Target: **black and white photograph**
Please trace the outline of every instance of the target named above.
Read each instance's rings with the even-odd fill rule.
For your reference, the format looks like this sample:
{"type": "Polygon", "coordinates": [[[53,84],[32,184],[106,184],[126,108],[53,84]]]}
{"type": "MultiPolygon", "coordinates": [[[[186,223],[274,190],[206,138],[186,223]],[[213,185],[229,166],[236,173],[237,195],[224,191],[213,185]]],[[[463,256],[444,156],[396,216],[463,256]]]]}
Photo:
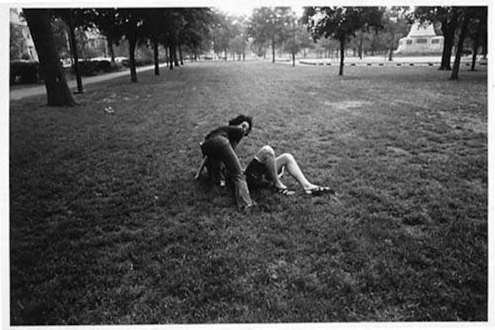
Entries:
{"type": "Polygon", "coordinates": [[[495,77],[491,74],[489,30],[493,32],[493,5],[488,2],[368,2],[265,0],[237,3],[232,1],[66,2],[2,2],[3,39],[9,38],[9,53],[3,59],[5,95],[1,121],[2,157],[2,329],[37,327],[170,326],[255,329],[278,328],[302,329],[426,327],[487,329],[495,325],[490,286],[489,191],[489,114],[495,77]]]}

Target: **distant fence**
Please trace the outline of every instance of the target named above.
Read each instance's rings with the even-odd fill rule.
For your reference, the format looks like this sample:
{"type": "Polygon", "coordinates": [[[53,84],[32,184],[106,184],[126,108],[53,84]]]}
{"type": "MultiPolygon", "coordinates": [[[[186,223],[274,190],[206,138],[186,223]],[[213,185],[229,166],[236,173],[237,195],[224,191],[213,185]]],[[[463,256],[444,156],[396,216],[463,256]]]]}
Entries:
{"type": "MultiPolygon", "coordinates": [[[[365,62],[367,63],[361,62],[351,62],[349,63],[344,63],[344,66],[378,66],[382,67],[386,66],[390,67],[391,66],[440,66],[441,62],[365,62]]],[[[340,63],[332,62],[323,62],[303,61],[299,61],[300,64],[318,66],[340,66],[340,63]]],[[[476,63],[479,65],[486,66],[488,62],[484,61],[476,63]]],[[[464,62],[460,65],[471,66],[471,62],[464,62]]]]}

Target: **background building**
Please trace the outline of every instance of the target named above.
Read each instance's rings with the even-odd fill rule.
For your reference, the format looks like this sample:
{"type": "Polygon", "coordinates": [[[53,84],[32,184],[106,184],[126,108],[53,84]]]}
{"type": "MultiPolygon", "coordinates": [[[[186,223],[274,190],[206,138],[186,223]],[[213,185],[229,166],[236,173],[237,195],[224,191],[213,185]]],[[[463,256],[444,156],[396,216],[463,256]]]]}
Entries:
{"type": "Polygon", "coordinates": [[[413,24],[409,33],[406,37],[400,39],[398,47],[394,54],[407,55],[438,54],[442,54],[444,43],[444,37],[436,34],[433,24],[425,25],[418,23],[413,24]]]}
{"type": "Polygon", "coordinates": [[[11,58],[11,60],[18,59],[27,59],[31,60],[38,61],[38,56],[27,23],[24,18],[20,14],[21,10],[14,8],[10,8],[11,35],[17,31],[19,35],[19,39],[16,43],[17,48],[18,58],[11,58]]]}

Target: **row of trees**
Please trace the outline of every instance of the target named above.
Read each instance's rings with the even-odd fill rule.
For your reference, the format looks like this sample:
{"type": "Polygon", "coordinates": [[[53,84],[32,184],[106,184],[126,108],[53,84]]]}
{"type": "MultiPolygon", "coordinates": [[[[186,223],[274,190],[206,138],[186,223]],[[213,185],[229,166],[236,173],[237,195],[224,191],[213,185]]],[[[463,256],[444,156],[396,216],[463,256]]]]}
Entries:
{"type": "Polygon", "coordinates": [[[221,46],[215,51],[227,53],[227,48],[233,53],[244,52],[248,36],[251,50],[259,56],[264,56],[270,48],[273,63],[275,60],[275,49],[291,54],[294,64],[296,54],[302,50],[315,49],[326,53],[335,52],[341,55],[341,69],[339,74],[343,74],[344,55],[351,48],[361,59],[366,52],[385,54],[391,61],[400,38],[406,36],[412,24],[416,21],[441,27],[441,32],[445,37],[444,51],[440,70],[452,70],[452,79],[458,79],[460,56],[456,58],[453,70],[450,63],[453,48],[461,55],[466,46],[470,46],[473,54],[472,70],[474,70],[477,52],[481,48],[484,55],[486,55],[487,36],[487,7],[418,7],[413,10],[408,6],[402,7],[306,7],[302,18],[297,17],[289,7],[259,8],[254,10],[251,17],[234,21],[235,29],[229,29],[228,22],[221,25],[221,29],[226,32],[222,36],[231,35],[229,44],[228,37],[222,38],[221,46]],[[239,21],[243,27],[238,28],[239,21]],[[236,42],[241,38],[243,42],[236,42]]]}
{"type": "Polygon", "coordinates": [[[452,70],[451,79],[458,79],[460,61],[466,39],[469,35],[472,42],[473,54],[472,70],[474,67],[478,49],[481,44],[486,56],[487,40],[487,7],[417,7],[414,12],[408,13],[408,7],[393,7],[388,13],[384,7],[306,7],[304,13],[303,18],[314,39],[325,38],[331,38],[337,40],[340,44],[341,61],[339,74],[343,75],[344,57],[346,46],[357,33],[372,30],[386,30],[390,35],[390,58],[395,47],[399,30],[404,22],[418,20],[424,23],[441,23],[443,35],[445,39],[440,70],[452,70]],[[450,66],[452,50],[457,35],[457,42],[454,66],[450,66]],[[388,19],[384,20],[388,15],[388,19]]]}
{"type": "Polygon", "coordinates": [[[209,34],[209,27],[212,21],[211,10],[206,8],[138,8],[126,9],[108,8],[86,9],[24,9],[23,12],[31,32],[40,62],[41,73],[46,85],[49,105],[74,105],[74,100],[67,86],[63,72],[60,66],[60,59],[50,23],[54,16],[62,19],[68,27],[75,72],[78,84],[78,90],[82,92],[82,85],[78,68],[78,58],[76,40],[74,32],[75,28],[86,28],[95,27],[106,36],[111,53],[114,45],[123,39],[127,40],[129,52],[129,63],[132,82],[137,82],[135,51],[139,43],[147,43],[153,48],[155,61],[155,73],[159,75],[158,48],[160,44],[170,51],[170,69],[180,64],[176,53],[181,51],[181,46],[186,44],[192,49],[197,49],[205,36],[209,34]]]}
{"type": "Polygon", "coordinates": [[[452,78],[457,80],[461,53],[466,39],[471,41],[473,53],[473,60],[471,68],[474,71],[476,57],[481,46],[483,55],[487,55],[487,42],[488,38],[487,27],[487,7],[418,7],[414,13],[414,17],[423,22],[440,22],[442,33],[445,39],[440,70],[452,70],[450,61],[453,47],[457,36],[458,40],[456,50],[456,54],[452,78]]]}
{"type": "Polygon", "coordinates": [[[74,67],[78,83],[78,90],[83,91],[78,70],[77,40],[74,30],[95,28],[106,37],[112,59],[113,47],[123,40],[127,40],[131,77],[131,82],[137,82],[135,51],[138,46],[144,44],[153,49],[155,68],[155,74],[159,74],[158,49],[160,45],[167,50],[170,69],[180,64],[184,46],[195,59],[204,51],[212,49],[217,54],[227,57],[229,52],[240,59],[245,59],[247,46],[258,56],[264,56],[269,48],[274,62],[276,49],[290,53],[294,65],[296,53],[313,46],[316,41],[330,48],[336,43],[341,57],[339,74],[343,75],[344,53],[351,47],[361,58],[368,42],[368,48],[386,50],[390,60],[400,38],[406,35],[413,20],[442,24],[442,31],[445,37],[445,45],[441,69],[450,70],[450,57],[455,40],[457,40],[457,55],[451,77],[457,80],[460,58],[465,40],[471,40],[475,54],[480,45],[486,55],[487,34],[487,7],[419,7],[412,13],[408,7],[305,7],[303,17],[297,17],[290,7],[263,8],[254,9],[251,17],[230,17],[207,8],[129,8],[33,9],[25,9],[24,14],[31,32],[40,60],[41,72],[46,84],[49,105],[73,105],[74,101],[65,81],[50,24],[54,17],[63,20],[68,28],[74,67]]]}

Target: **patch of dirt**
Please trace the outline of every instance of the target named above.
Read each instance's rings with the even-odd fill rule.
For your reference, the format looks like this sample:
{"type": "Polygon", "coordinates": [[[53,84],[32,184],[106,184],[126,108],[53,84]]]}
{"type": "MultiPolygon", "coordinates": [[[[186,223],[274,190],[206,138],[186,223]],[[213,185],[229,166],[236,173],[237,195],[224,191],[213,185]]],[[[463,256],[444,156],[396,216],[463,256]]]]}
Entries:
{"type": "Polygon", "coordinates": [[[411,154],[407,151],[401,148],[396,147],[392,147],[388,146],[387,149],[387,150],[392,152],[398,155],[402,155],[407,156],[411,154]]]}
{"type": "Polygon", "coordinates": [[[405,232],[410,236],[415,239],[425,239],[430,236],[424,229],[423,226],[414,226],[406,225],[403,227],[405,232]]]}
{"type": "MultiPolygon", "coordinates": [[[[488,125],[486,119],[478,117],[471,115],[467,112],[461,114],[457,111],[438,111],[433,114],[429,115],[424,113],[416,112],[417,116],[427,119],[430,121],[437,120],[435,121],[441,120],[447,125],[454,129],[458,129],[469,130],[478,133],[487,134],[488,125]]],[[[428,121],[423,121],[422,124],[428,124],[428,121]]]]}
{"type": "Polygon", "coordinates": [[[453,114],[449,112],[445,111],[440,111],[439,113],[442,119],[444,119],[447,124],[448,125],[454,128],[462,127],[464,129],[470,130],[477,133],[487,134],[487,122],[480,118],[471,116],[464,116],[460,119],[458,114],[453,114]]]}
{"type": "Polygon", "coordinates": [[[336,102],[324,101],[324,105],[329,106],[336,110],[344,111],[348,111],[352,109],[360,108],[364,106],[372,104],[370,102],[362,101],[346,101],[336,102]]]}

